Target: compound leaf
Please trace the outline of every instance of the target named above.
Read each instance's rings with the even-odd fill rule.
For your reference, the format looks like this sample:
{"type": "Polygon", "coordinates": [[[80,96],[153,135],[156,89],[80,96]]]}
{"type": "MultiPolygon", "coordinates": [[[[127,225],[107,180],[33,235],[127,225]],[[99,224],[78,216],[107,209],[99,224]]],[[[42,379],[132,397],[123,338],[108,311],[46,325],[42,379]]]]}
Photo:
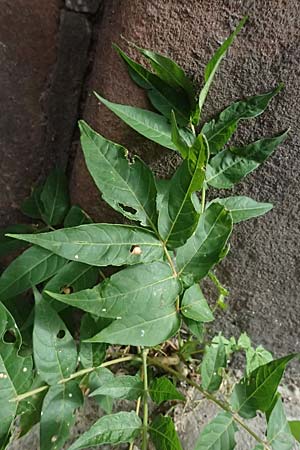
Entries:
{"type": "Polygon", "coordinates": [[[35,364],[37,368],[40,377],[50,385],[57,383],[58,381],[71,375],[75,370],[77,363],[77,352],[75,343],[65,324],[54,309],[49,305],[47,301],[43,299],[39,293],[35,289],[35,313],[33,335],[33,347],[35,364]]]}
{"type": "Polygon", "coordinates": [[[197,227],[194,233],[188,240],[184,246],[180,247],[177,251],[177,266],[182,279],[190,285],[204,277],[215,264],[219,261],[219,257],[227,242],[232,230],[232,219],[230,214],[222,204],[212,203],[201,216],[197,227]]]}
{"type": "Polygon", "coordinates": [[[257,409],[263,412],[268,411],[283,375],[286,365],[298,355],[295,354],[291,354],[268,363],[259,367],[242,379],[239,383],[235,385],[231,400],[231,403],[235,411],[239,413],[242,417],[249,418],[255,417],[257,409]]]}
{"type": "Polygon", "coordinates": [[[130,162],[127,157],[127,150],[123,147],[108,140],[103,137],[90,128],[84,121],[80,121],[79,125],[81,133],[81,142],[87,166],[97,186],[101,192],[104,200],[116,210],[130,219],[140,221],[142,225],[149,226],[155,230],[157,219],[156,204],[155,200],[156,196],[156,188],[153,174],[149,168],[136,156],[134,162],[130,162]]]}
{"type": "MultiPolygon", "coordinates": [[[[109,381],[114,378],[113,373],[107,369],[103,367],[99,367],[89,375],[89,380],[88,384],[91,391],[92,392],[98,388],[104,385],[109,381]]],[[[111,414],[113,407],[113,398],[105,395],[94,395],[93,398],[105,412],[107,414],[111,414]]]]}
{"type": "Polygon", "coordinates": [[[217,345],[206,346],[205,353],[203,360],[201,364],[201,378],[202,386],[206,391],[211,392],[218,390],[221,384],[222,380],[222,375],[219,370],[226,367],[226,354],[225,347],[221,339],[217,345]]]}
{"type": "Polygon", "coordinates": [[[295,441],[292,433],[287,419],[285,413],[282,401],[279,395],[275,405],[273,408],[268,421],[267,432],[267,439],[273,450],[292,450],[294,447],[295,441]]]}
{"type": "Polygon", "coordinates": [[[182,68],[175,62],[169,58],[163,55],[157,53],[150,50],[137,47],[141,54],[149,60],[152,67],[155,70],[159,77],[172,87],[177,90],[182,89],[186,92],[190,100],[192,107],[195,100],[195,94],[192,82],[190,80],[186,75],[182,68]]]}
{"type": "Polygon", "coordinates": [[[234,196],[230,197],[222,198],[217,198],[212,201],[223,205],[226,209],[226,210],[230,211],[234,224],[256,217],[263,215],[271,210],[274,206],[270,203],[266,203],[258,202],[248,197],[244,196],[234,196]]]}
{"type": "Polygon", "coordinates": [[[198,322],[209,322],[215,319],[202,292],[198,284],[194,284],[194,285],[187,289],[184,293],[183,298],[181,304],[181,311],[184,316],[198,322]]]}
{"type": "Polygon", "coordinates": [[[22,394],[28,390],[32,382],[32,357],[21,357],[19,352],[22,342],[21,335],[13,318],[4,305],[0,301],[0,421],[1,425],[0,430],[0,449],[5,448],[10,436],[11,427],[18,409],[18,402],[14,400],[16,396],[22,394]]]}
{"type": "Polygon", "coordinates": [[[195,450],[232,450],[236,447],[235,434],[237,430],[232,415],[229,413],[224,412],[218,414],[210,423],[206,425],[201,433],[197,442],[196,443],[195,450]]]}
{"type": "Polygon", "coordinates": [[[168,339],[174,335],[178,330],[180,326],[180,321],[174,304],[161,307],[155,300],[148,311],[146,309],[140,314],[132,314],[116,320],[110,325],[92,338],[87,342],[104,342],[112,344],[142,346],[155,346],[168,339]]]}
{"type": "MultiPolygon", "coordinates": [[[[113,112],[128,125],[143,136],[163,146],[172,150],[177,150],[171,138],[171,126],[167,119],[163,116],[154,112],[130,106],[113,103],[107,100],[95,93],[96,97],[109,109],[113,112]]],[[[191,132],[185,128],[180,130],[183,139],[184,139],[188,142],[194,140],[191,132]]]]}
{"type": "Polygon", "coordinates": [[[77,226],[84,224],[92,223],[93,221],[83,209],[76,205],[73,205],[68,212],[64,220],[64,227],[67,228],[77,226]]]}
{"type": "Polygon", "coordinates": [[[105,395],[114,398],[131,400],[135,400],[142,395],[143,391],[143,383],[139,375],[132,376],[126,375],[121,375],[113,377],[106,381],[103,385],[99,387],[90,394],[90,397],[101,395],[105,395]]]}
{"type": "MultiPolygon", "coordinates": [[[[228,49],[233,42],[235,38],[240,31],[244,25],[248,17],[244,17],[239,23],[234,31],[225,41],[218,49],[205,67],[204,78],[205,83],[200,93],[199,98],[199,116],[207,96],[209,89],[214,78],[216,72],[222,60],[225,56],[228,49]]],[[[199,118],[196,116],[196,123],[198,123],[199,118]]]]}
{"type": "Polygon", "coordinates": [[[192,194],[196,191],[201,189],[205,176],[205,166],[208,156],[208,149],[202,135],[199,135],[190,151],[193,155],[193,159],[190,158],[183,161],[173,176],[168,185],[168,190],[162,201],[162,207],[159,214],[158,223],[158,229],[161,237],[169,248],[176,248],[182,246],[191,235],[196,228],[199,218],[199,214],[195,208],[192,198],[192,194]]]}
{"type": "MultiPolygon", "coordinates": [[[[12,262],[1,275],[0,280],[0,299],[4,301],[15,296],[40,283],[49,278],[60,270],[65,265],[67,261],[63,258],[43,248],[37,246],[33,246],[25,251],[15,259],[12,262]]],[[[33,233],[33,235],[29,234],[28,236],[35,236],[33,233]]],[[[26,234],[20,235],[26,237],[26,234]]]]}
{"type": "Polygon", "coordinates": [[[288,422],[289,424],[290,429],[295,439],[299,442],[300,442],[300,421],[293,420],[288,422]]]}
{"type": "Polygon", "coordinates": [[[99,419],[88,431],[81,435],[75,443],[69,447],[69,450],[77,450],[107,444],[117,445],[117,444],[130,442],[141,433],[142,422],[135,412],[120,412],[115,414],[107,415],[99,419]]]}
{"type": "Polygon", "coordinates": [[[181,88],[176,91],[171,87],[161,78],[133,60],[115,45],[114,47],[125,62],[128,68],[130,76],[136,84],[147,90],[148,97],[154,107],[162,114],[169,119],[172,110],[174,110],[181,126],[184,126],[188,124],[190,115],[190,106],[189,99],[181,88]]]}
{"type": "Polygon", "coordinates": [[[41,448],[44,450],[53,450],[60,449],[68,438],[72,427],[75,421],[75,416],[74,411],[82,405],[83,401],[82,393],[78,385],[75,381],[51,386],[44,399],[42,408],[40,428],[40,436],[41,448]]]}
{"type": "Polygon", "coordinates": [[[98,279],[98,271],[97,267],[71,261],[60,269],[47,283],[43,290],[43,297],[48,300],[53,308],[57,311],[62,310],[65,306],[61,303],[53,302],[52,297],[48,296],[44,291],[50,291],[56,293],[64,293],[64,295],[93,287],[96,283],[98,279]]]}
{"type": "Polygon", "coordinates": [[[96,316],[111,318],[123,317],[134,313],[141,314],[151,308],[153,301],[163,307],[173,303],[180,290],[180,286],[173,274],[169,265],[163,262],[155,262],[147,264],[141,264],[134,267],[128,267],[114,274],[108,279],[93,288],[69,295],[65,295],[47,292],[52,297],[69,305],[79,308],[96,316]]]}
{"type": "Polygon", "coordinates": [[[138,227],[124,225],[106,224],[87,224],[76,227],[58,230],[37,235],[32,234],[8,235],[14,238],[30,242],[47,249],[58,255],[71,260],[97,266],[132,264],[143,262],[147,262],[160,259],[163,255],[163,248],[160,242],[153,233],[138,227]]]}
{"type": "Polygon", "coordinates": [[[63,222],[63,220],[69,209],[69,202],[70,204],[68,189],[68,181],[66,176],[62,170],[58,169],[54,169],[50,174],[47,179],[44,186],[41,191],[40,198],[43,205],[43,213],[42,217],[45,222],[50,225],[54,226],[59,224],[63,222]]]}
{"type": "Polygon", "coordinates": [[[177,390],[174,385],[167,377],[163,376],[164,377],[154,378],[150,384],[149,388],[149,392],[152,399],[155,403],[159,405],[165,401],[174,400],[179,400],[184,401],[185,399],[184,395],[177,390]]]}
{"type": "Polygon", "coordinates": [[[216,120],[214,119],[204,125],[201,132],[207,137],[209,143],[211,155],[212,154],[218,153],[225,145],[235,131],[240,120],[248,119],[256,117],[263,113],[272,98],[282,89],[283,85],[280,85],[273,90],[264,94],[250,97],[234,103],[229,106],[222,112],[220,114],[216,120]]]}
{"type": "Polygon", "coordinates": [[[153,421],[149,427],[150,437],[155,446],[156,450],[182,450],[182,447],[180,441],[176,432],[174,424],[171,417],[159,415],[153,421]]]}
{"type": "Polygon", "coordinates": [[[273,138],[264,138],[240,148],[235,148],[225,149],[212,158],[207,166],[206,177],[206,182],[211,186],[218,188],[230,188],[248,174],[254,170],[268,158],[278,145],[279,145],[286,139],[288,131],[287,131],[273,138]]]}

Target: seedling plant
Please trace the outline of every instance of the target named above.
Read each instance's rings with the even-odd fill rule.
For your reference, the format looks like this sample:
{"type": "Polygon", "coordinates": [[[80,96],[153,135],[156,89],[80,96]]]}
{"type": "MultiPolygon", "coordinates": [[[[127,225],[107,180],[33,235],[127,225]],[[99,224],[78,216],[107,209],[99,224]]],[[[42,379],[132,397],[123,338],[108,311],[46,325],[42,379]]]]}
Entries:
{"type": "Polygon", "coordinates": [[[134,47],[148,62],[147,68],[132,59],[119,48],[115,47],[127,67],[132,80],[145,90],[155,112],[113,103],[96,93],[98,100],[138,133],[181,156],[181,161],[169,180],[159,179],[139,157],[131,158],[125,148],[103,137],[83,121],[79,122],[82,147],[88,169],[104,200],[126,219],[122,224],[96,223],[78,206],[70,206],[66,178],[60,170],[53,170],[43,186],[36,188],[22,206],[23,212],[38,222],[37,226],[19,225],[4,231],[0,240],[1,255],[31,245],[12,261],[0,278],[0,448],[5,449],[12,439],[25,435],[38,422],[40,427],[40,449],[59,450],[65,445],[75,420],[75,412],[89,395],[98,403],[103,415],[67,448],[72,450],[128,443],[128,449],[181,450],[182,446],[172,419],[170,405],[186,401],[181,382],[199,391],[200,395],[218,406],[219,414],[203,428],[193,450],[234,450],[237,430],[244,430],[253,437],[252,450],[291,450],[299,436],[300,422],[287,420],[278,387],[287,364],[298,355],[292,354],[276,359],[261,346],[255,348],[245,333],[238,338],[225,338],[221,333],[211,338],[205,327],[213,322],[216,309],[226,307],[227,290],[216,277],[215,268],[227,255],[234,224],[266,214],[273,206],[244,196],[224,196],[224,190],[229,189],[262,164],[287,137],[287,131],[240,146],[226,145],[240,122],[261,115],[275,95],[282,89],[282,84],[265,93],[234,102],[213,119],[203,123],[202,110],[211,84],[222,59],[247,19],[243,19],[235,30],[216,52],[205,68],[203,86],[198,97],[193,85],[182,69],[172,60],[155,52],[134,47]],[[246,356],[245,374],[225,392],[221,383],[231,375],[230,364],[235,352],[244,352],[246,356]],[[200,284],[206,277],[214,284],[219,295],[214,305],[206,300],[200,284]],[[137,408],[113,413],[113,402],[119,399],[135,400],[137,408]],[[266,431],[264,435],[255,431],[250,421],[260,413],[266,417],[266,431]],[[221,196],[207,202],[207,191],[221,189],[221,196]],[[32,305],[19,297],[26,292],[35,296],[32,305]],[[71,323],[80,313],[80,333],[71,323]],[[125,375],[115,374],[119,365],[127,371],[125,375]],[[105,270],[108,266],[117,268],[110,277],[105,270]]]}

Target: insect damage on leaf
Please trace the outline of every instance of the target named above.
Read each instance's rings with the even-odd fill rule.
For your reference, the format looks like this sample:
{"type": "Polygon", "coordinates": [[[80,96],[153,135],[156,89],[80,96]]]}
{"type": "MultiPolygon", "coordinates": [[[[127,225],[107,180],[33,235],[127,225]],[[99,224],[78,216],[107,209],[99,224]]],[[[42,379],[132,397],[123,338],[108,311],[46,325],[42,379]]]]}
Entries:
{"type": "Polygon", "coordinates": [[[42,227],[12,226],[0,233],[0,255],[33,244],[12,262],[0,277],[0,449],[4,449],[10,441],[14,423],[19,416],[23,435],[40,421],[40,438],[42,450],[61,450],[66,444],[71,450],[110,445],[126,444],[133,448],[135,439],[142,450],[183,450],[170,413],[176,403],[185,401],[184,388],[191,386],[223,410],[205,426],[197,440],[195,450],[233,450],[236,445],[235,434],[238,427],[256,440],[256,449],[291,450],[298,433],[298,420],[290,429],[278,391],[278,386],[287,363],[298,356],[293,354],[277,360],[261,346],[254,349],[248,336],[227,339],[220,333],[212,339],[207,336],[205,328],[229,306],[224,300],[229,294],[216,277],[214,269],[229,254],[229,240],[235,224],[261,216],[272,209],[272,204],[243,196],[212,197],[210,189],[230,189],[266,161],[277,147],[285,141],[288,131],[259,139],[244,146],[228,147],[227,143],[241,122],[260,116],[283,85],[262,94],[236,101],[207,123],[200,123],[203,109],[219,65],[246,22],[245,16],[205,66],[203,87],[197,97],[192,82],[180,66],[166,55],[132,45],[139,55],[146,59],[147,67],[114,46],[127,68],[131,78],[146,94],[155,112],[109,101],[95,93],[97,99],[131,128],[160,146],[177,152],[182,159],[168,180],[162,179],[138,156],[133,155],[123,146],[108,140],[84,121],[79,121],[80,139],[87,168],[104,201],[126,219],[125,223],[96,223],[77,205],[70,206],[66,177],[61,169],[55,169],[41,187],[37,187],[23,205],[23,213],[45,223],[42,227]],[[83,403],[82,392],[92,396],[106,414],[98,420],[70,446],[66,442],[75,419],[75,412],[83,403]],[[245,376],[234,387],[229,405],[217,392],[230,378],[229,364],[234,364],[233,353],[246,351],[245,376]],[[268,424],[263,440],[241,417],[252,418],[258,411],[265,412],[268,424]],[[137,400],[137,406],[130,412],[112,413],[115,400],[137,400]],[[24,312],[20,294],[34,291],[35,304],[24,312]],[[216,288],[216,298],[210,298],[201,280],[211,278],[216,288]],[[76,324],[79,310],[84,311],[78,340],[76,324]],[[116,266],[118,270],[108,277],[104,267],[116,266]],[[148,401],[150,397],[156,404],[149,415],[148,401]]]}

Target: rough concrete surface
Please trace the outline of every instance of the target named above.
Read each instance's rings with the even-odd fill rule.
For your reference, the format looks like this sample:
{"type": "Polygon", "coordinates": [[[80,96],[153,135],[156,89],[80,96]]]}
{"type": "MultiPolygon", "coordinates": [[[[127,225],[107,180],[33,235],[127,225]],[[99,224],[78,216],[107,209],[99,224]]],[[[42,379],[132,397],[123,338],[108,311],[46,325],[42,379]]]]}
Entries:
{"type": "MultiPolygon", "coordinates": [[[[290,137],[267,163],[234,189],[234,193],[248,195],[256,200],[274,202],[275,209],[264,217],[237,226],[231,241],[232,252],[219,270],[220,277],[230,290],[230,307],[227,313],[222,315],[219,322],[226,335],[247,331],[255,341],[262,343],[279,355],[291,351],[299,350],[300,291],[299,224],[300,195],[299,124],[300,109],[298,100],[300,80],[299,15],[295,13],[298,4],[297,0],[242,1],[208,0],[192,3],[187,1],[133,0],[127,2],[114,0],[105,3],[102,19],[97,26],[98,38],[93,69],[87,87],[88,96],[83,116],[94,128],[107,137],[126,146],[152,166],[160,176],[166,176],[172,171],[177,160],[175,154],[143,139],[96,101],[91,91],[96,90],[111,101],[143,107],[149,106],[142,90],[135,86],[128,76],[126,69],[112,48],[112,42],[127,47],[121,35],[141,46],[159,51],[176,60],[191,76],[199,88],[202,82],[203,69],[213,52],[231,31],[243,15],[249,14],[249,20],[223,62],[205,107],[205,114],[209,116],[235,100],[244,96],[267,91],[282,80],[287,87],[272,103],[267,112],[260,118],[241,125],[234,141],[245,142],[274,134],[291,126],[290,137]]],[[[79,148],[76,159],[71,182],[74,200],[82,205],[95,217],[103,221],[114,221],[119,220],[116,214],[102,203],[86,168],[79,148]]],[[[134,54],[133,50],[127,48],[130,54],[134,54]]],[[[222,195],[232,195],[231,191],[222,195]]]]}
{"type": "Polygon", "coordinates": [[[101,0],[65,0],[66,7],[71,10],[78,12],[93,14],[95,14],[100,6],[101,0]]]}
{"type": "Polygon", "coordinates": [[[41,6],[41,2],[36,0],[29,0],[25,2],[21,0],[2,0],[0,11],[0,63],[1,67],[0,80],[0,118],[0,169],[1,173],[0,186],[0,224],[4,225],[13,223],[22,220],[19,210],[20,203],[30,192],[30,187],[38,178],[42,170],[49,168],[51,158],[45,154],[44,135],[46,120],[43,109],[43,100],[47,87],[49,76],[56,59],[56,40],[59,22],[59,8],[61,4],[61,0],[49,0],[41,6]]]}

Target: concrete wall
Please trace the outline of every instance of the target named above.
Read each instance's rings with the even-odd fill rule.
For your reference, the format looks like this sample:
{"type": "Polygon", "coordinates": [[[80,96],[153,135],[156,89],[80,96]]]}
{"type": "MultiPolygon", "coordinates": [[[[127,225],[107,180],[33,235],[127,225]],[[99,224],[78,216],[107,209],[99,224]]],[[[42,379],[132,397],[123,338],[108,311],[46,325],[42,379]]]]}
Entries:
{"type": "MultiPolygon", "coordinates": [[[[220,319],[226,332],[238,334],[242,330],[247,331],[258,342],[262,342],[278,354],[299,349],[300,287],[299,229],[300,173],[299,148],[299,119],[300,55],[298,32],[300,24],[296,0],[243,1],[207,0],[195,2],[185,1],[137,0],[123,1],[113,0],[106,3],[101,21],[97,26],[98,42],[96,47],[93,70],[86,87],[88,95],[83,117],[105,136],[125,145],[150,163],[159,175],[167,176],[174,167],[177,161],[174,153],[147,142],[126,126],[103,106],[99,104],[91,93],[96,90],[112,101],[144,107],[148,106],[143,91],[135,86],[128,77],[126,69],[111,47],[112,41],[126,48],[121,36],[142,46],[162,52],[179,62],[195,81],[196,86],[201,86],[204,65],[218,46],[233,29],[239,18],[246,14],[251,17],[223,63],[208,99],[205,111],[207,117],[240,97],[264,92],[283,80],[286,87],[261,118],[241,125],[234,141],[247,142],[258,137],[271,135],[291,126],[291,134],[287,141],[267,163],[235,188],[234,193],[248,195],[257,200],[274,202],[275,209],[265,217],[237,226],[232,241],[232,252],[219,271],[220,278],[231,289],[230,310],[220,319]]],[[[72,180],[73,198],[100,220],[109,221],[118,220],[115,213],[101,201],[86,170],[80,149],[78,149],[72,180]]]]}
{"type": "Polygon", "coordinates": [[[77,116],[82,116],[104,135],[125,145],[141,156],[162,176],[168,176],[178,162],[175,154],[144,140],[97,103],[92,91],[98,91],[111,100],[143,107],[148,106],[144,93],[131,82],[124,66],[111,47],[113,41],[125,47],[121,35],[142,46],[157,50],[173,58],[182,65],[200,88],[204,65],[218,46],[233,29],[239,19],[248,12],[250,19],[223,63],[208,100],[205,112],[207,117],[240,97],[269,90],[282,80],[287,87],[274,101],[264,116],[241,126],[236,136],[239,142],[270,135],[291,126],[290,138],[264,166],[236,187],[235,192],[275,203],[275,209],[264,218],[237,226],[232,242],[232,253],[219,271],[221,279],[231,289],[230,310],[221,320],[228,333],[244,330],[279,354],[299,349],[298,326],[300,315],[299,201],[300,197],[299,178],[300,167],[299,156],[299,34],[300,20],[297,12],[298,0],[258,0],[254,1],[206,0],[199,1],[123,0],[102,1],[103,13],[92,17],[100,3],[68,0],[67,7],[59,0],[46,1],[42,8],[40,2],[29,0],[25,9],[21,0],[13,2],[3,0],[0,13],[1,109],[1,136],[0,221],[2,225],[23,219],[18,212],[19,203],[30,191],[31,186],[56,163],[66,166],[71,145],[78,150],[72,169],[71,186],[73,199],[100,221],[119,221],[115,213],[102,202],[86,170],[76,134],[72,141],[77,116]],[[91,25],[95,32],[91,41],[91,25]],[[79,96],[84,83],[84,94],[79,96]]]}

